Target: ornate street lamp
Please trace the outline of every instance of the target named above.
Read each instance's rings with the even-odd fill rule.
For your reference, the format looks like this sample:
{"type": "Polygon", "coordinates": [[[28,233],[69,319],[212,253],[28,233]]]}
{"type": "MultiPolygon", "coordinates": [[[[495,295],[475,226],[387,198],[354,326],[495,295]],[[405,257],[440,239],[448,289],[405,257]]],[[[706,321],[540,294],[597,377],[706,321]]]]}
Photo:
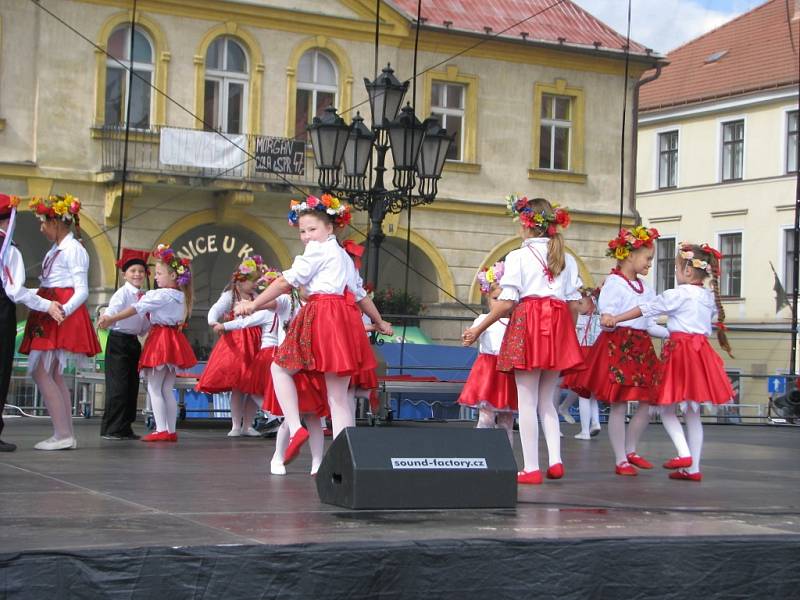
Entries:
{"type": "Polygon", "coordinates": [[[374,286],[377,282],[380,245],[384,238],[382,223],[387,213],[398,213],[410,207],[433,202],[448,150],[455,137],[447,133],[433,117],[420,122],[409,103],[400,110],[409,82],[400,82],[389,65],[373,82],[364,78],[372,114],[372,128],[366,128],[359,112],[348,127],[332,107],[327,108],[322,117],[315,117],[309,129],[316,165],[319,171],[318,184],[324,192],[334,193],[357,208],[369,212],[370,222],[366,281],[374,286]],[[386,153],[390,148],[393,160],[393,189],[386,189],[384,179],[386,153]],[[374,154],[375,177],[369,190],[365,188],[366,168],[374,154]],[[339,173],[344,163],[344,184],[340,185],[339,173]],[[414,190],[419,179],[418,191],[414,190]]]}

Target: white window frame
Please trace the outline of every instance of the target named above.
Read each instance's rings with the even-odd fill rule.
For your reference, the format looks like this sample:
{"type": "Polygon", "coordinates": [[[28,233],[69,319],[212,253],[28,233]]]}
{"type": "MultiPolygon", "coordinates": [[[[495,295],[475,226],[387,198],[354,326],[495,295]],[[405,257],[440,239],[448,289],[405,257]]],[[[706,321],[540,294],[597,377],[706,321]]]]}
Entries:
{"type": "MultiPolygon", "coordinates": [[[[783,118],[781,128],[782,135],[781,136],[781,144],[779,172],[782,175],[788,175],[792,176],[796,174],[796,172],[787,170],[788,151],[788,137],[789,133],[788,126],[788,117],[790,112],[798,112],[798,107],[796,106],[788,106],[783,108],[783,118]]],[[[800,111],[799,114],[798,119],[800,119],[800,111]]],[[[800,121],[799,123],[799,130],[800,128],[800,121]]]]}
{"type": "MultiPolygon", "coordinates": [[[[566,121],[555,119],[546,119],[540,115],[539,122],[541,135],[541,126],[550,126],[550,167],[541,167],[541,139],[539,139],[539,163],[536,168],[548,171],[563,172],[572,172],[574,135],[573,126],[574,120],[566,121]],[[567,163],[567,169],[556,169],[554,166],[555,138],[554,133],[556,127],[561,127],[569,129],[569,137],[567,163]]],[[[574,117],[576,106],[576,97],[562,94],[547,92],[542,92],[541,97],[541,106],[545,102],[545,98],[549,97],[556,98],[563,98],[568,100],[570,104],[570,116],[574,117]]]]}
{"type": "Polygon", "coordinates": [[[717,119],[717,131],[716,135],[717,139],[716,148],[716,161],[717,183],[734,184],[738,182],[744,182],[747,178],[747,156],[748,120],[747,115],[732,115],[717,119]],[[743,120],[743,126],[744,130],[743,135],[742,158],[742,175],[741,179],[731,180],[723,180],[723,128],[726,123],[743,120]]]}
{"type": "Polygon", "coordinates": [[[431,102],[430,110],[432,114],[440,115],[444,117],[441,124],[441,128],[447,128],[447,116],[461,117],[461,129],[459,155],[460,159],[447,159],[448,162],[464,162],[466,130],[467,125],[466,116],[467,96],[468,84],[454,81],[441,80],[433,78],[431,82],[432,87],[437,84],[444,86],[457,86],[461,88],[462,94],[462,104],[463,108],[459,109],[436,106],[431,102]]]}
{"type": "MultiPolygon", "coordinates": [[[[313,64],[313,76],[314,82],[301,82],[298,77],[296,85],[296,90],[303,90],[311,92],[311,104],[313,110],[317,105],[317,96],[318,92],[329,93],[333,92],[334,96],[333,106],[338,106],[340,94],[339,89],[339,66],[336,60],[329,54],[317,48],[312,48],[304,52],[297,64],[299,70],[299,63],[305,55],[309,53],[314,53],[313,64]],[[318,54],[322,54],[333,64],[336,85],[332,86],[325,84],[316,83],[318,76],[318,54]]],[[[295,103],[295,110],[297,110],[297,96],[295,91],[295,98],[291,100],[295,103]]],[[[311,113],[310,117],[313,119],[315,115],[311,113]]]]}
{"type": "MultiPolygon", "coordinates": [[[[245,59],[245,73],[213,69],[205,67],[205,73],[203,89],[204,99],[205,101],[205,82],[210,80],[219,82],[219,95],[220,93],[217,121],[220,125],[219,131],[223,133],[231,133],[227,128],[228,100],[228,90],[231,83],[243,84],[242,118],[241,133],[245,133],[248,127],[247,118],[248,114],[250,73],[249,68],[251,60],[244,45],[232,36],[224,35],[212,40],[212,44],[218,39],[224,39],[222,58],[222,64],[227,65],[227,50],[229,41],[236,43],[243,52],[245,59]]],[[[204,63],[207,59],[207,53],[211,46],[209,45],[203,58],[204,63]]],[[[208,121],[208,115],[204,115],[206,121],[208,121]]]]}
{"type": "MultiPolygon", "coordinates": [[[[675,249],[676,255],[678,250],[677,235],[661,235],[656,241],[656,250],[654,254],[655,267],[653,270],[653,289],[658,292],[656,293],[663,293],[663,290],[659,292],[658,291],[658,285],[660,277],[657,250],[658,242],[662,240],[673,240],[675,244],[675,249]]],[[[677,282],[674,278],[674,269],[673,271],[673,288],[677,286],[677,282]]]]}
{"type": "MultiPolygon", "coordinates": [[[[108,55],[106,62],[106,81],[109,68],[121,70],[125,72],[126,81],[124,95],[122,121],[118,125],[124,127],[127,122],[128,106],[134,71],[145,71],[150,73],[150,105],[148,111],[148,124],[147,129],[151,128],[154,109],[154,102],[155,98],[154,89],[156,51],[153,39],[143,27],[136,25],[135,30],[146,39],[150,46],[150,52],[153,63],[130,62],[130,58],[119,60],[126,68],[121,67],[118,61],[108,55]]],[[[123,30],[125,34],[124,48],[127,55],[130,51],[131,22],[126,22],[114,28],[106,41],[106,47],[111,37],[119,30],[123,30]]],[[[103,97],[104,107],[107,102],[106,90],[103,90],[103,97]]],[[[133,129],[142,130],[140,128],[133,129]]]]}
{"type": "Polygon", "coordinates": [[[737,301],[741,299],[745,299],[744,293],[745,289],[745,246],[744,229],[731,229],[727,230],[721,230],[716,232],[716,248],[722,253],[721,236],[733,234],[739,234],[741,237],[740,278],[740,292],[739,296],[724,296],[722,293],[721,280],[719,280],[720,288],[720,298],[724,301],[737,301]]]}
{"type": "Polygon", "coordinates": [[[682,130],[681,125],[677,125],[664,127],[654,130],[655,137],[654,142],[654,158],[653,181],[653,190],[672,190],[680,187],[680,171],[682,130]],[[675,130],[678,134],[678,160],[676,165],[675,178],[675,187],[660,188],[660,136],[665,133],[674,132],[675,130]]]}
{"type": "Polygon", "coordinates": [[[793,292],[787,288],[787,282],[785,279],[785,275],[788,266],[786,260],[788,247],[786,243],[786,232],[793,232],[795,227],[791,224],[787,225],[780,226],[779,253],[779,267],[778,276],[788,296],[793,292]]]}

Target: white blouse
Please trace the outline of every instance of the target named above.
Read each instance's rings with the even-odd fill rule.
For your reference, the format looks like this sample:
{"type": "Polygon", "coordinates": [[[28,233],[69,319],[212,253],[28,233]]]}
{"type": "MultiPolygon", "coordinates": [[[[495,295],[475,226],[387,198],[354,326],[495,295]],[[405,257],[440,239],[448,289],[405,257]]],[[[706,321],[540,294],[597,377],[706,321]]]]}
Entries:
{"type": "MultiPolygon", "coordinates": [[[[10,300],[16,304],[22,303],[32,310],[46,312],[50,306],[50,301],[38,296],[35,290],[25,287],[26,275],[23,259],[19,250],[14,245],[9,245],[5,259],[5,266],[2,276],[3,289],[10,300]]],[[[4,236],[0,235],[0,246],[4,236]]]]}
{"type": "MultiPolygon", "coordinates": [[[[478,350],[480,354],[488,354],[495,355],[499,354],[500,347],[507,328],[508,322],[508,318],[501,318],[490,326],[480,335],[479,340],[478,350]]],[[[473,321],[472,328],[478,325],[489,315],[485,314],[481,314],[473,321]]]]}
{"type": "Polygon", "coordinates": [[[152,325],[174,326],[183,323],[185,318],[184,292],[175,288],[161,288],[146,292],[144,296],[132,305],[139,315],[149,312],[149,320],[152,325]]]}
{"type": "MultiPolygon", "coordinates": [[[[650,302],[656,298],[655,292],[646,283],[639,279],[643,287],[642,294],[637,293],[628,283],[626,279],[616,274],[609,274],[602,286],[597,304],[600,314],[618,315],[642,304],[650,302]]],[[[619,326],[648,331],[652,336],[662,338],[667,337],[667,330],[656,323],[653,317],[644,316],[618,323],[619,326]]]]}
{"type": "Polygon", "coordinates": [[[565,254],[565,269],[550,282],[543,271],[547,262],[547,250],[549,238],[528,238],[523,241],[521,248],[510,252],[505,259],[505,269],[500,284],[502,291],[498,299],[517,301],[526,296],[553,297],[563,300],[576,300],[580,298],[579,288],[582,286],[576,261],[571,255],[565,254]]]}
{"type": "Polygon", "coordinates": [[[40,278],[40,287],[47,288],[74,288],[74,294],[63,306],[66,316],[70,315],[78,308],[85,303],[88,297],[88,279],[89,257],[84,247],[70,231],[58,245],[54,244],[46,254],[42,264],[42,274],[40,278]]]}
{"type": "Polygon", "coordinates": [[[710,336],[712,332],[712,323],[717,320],[717,309],[713,292],[704,287],[691,284],[680,284],[676,288],[667,290],[649,301],[639,304],[643,314],[649,317],[664,314],[668,316],[667,329],[671,332],[680,332],[710,336]]]}
{"type": "Polygon", "coordinates": [[[211,326],[223,322],[225,314],[231,312],[233,308],[233,294],[232,290],[224,290],[217,301],[213,304],[209,310],[207,318],[209,326],[211,326]]]}
{"type": "Polygon", "coordinates": [[[266,309],[256,311],[251,315],[244,317],[238,317],[223,324],[226,331],[238,330],[256,326],[260,326],[262,331],[261,348],[278,347],[285,337],[284,323],[291,319],[291,302],[288,294],[280,295],[275,301],[277,307],[273,310],[266,309]]]}
{"type": "Polygon", "coordinates": [[[330,235],[324,242],[311,241],[307,243],[303,254],[296,257],[290,269],[283,271],[283,278],[294,287],[305,286],[308,295],[319,294],[343,294],[346,287],[354,294],[357,302],[363,299],[366,294],[352,259],[340,245],[334,235],[330,235]]]}
{"type": "MultiPolygon", "coordinates": [[[[125,309],[134,305],[140,298],[144,296],[144,292],[127,281],[123,286],[118,289],[112,296],[107,307],[104,312],[105,315],[110,317],[115,315],[125,309]]],[[[150,324],[145,315],[137,312],[134,316],[118,321],[109,328],[113,331],[138,336],[143,335],[149,330],[150,324]]]]}

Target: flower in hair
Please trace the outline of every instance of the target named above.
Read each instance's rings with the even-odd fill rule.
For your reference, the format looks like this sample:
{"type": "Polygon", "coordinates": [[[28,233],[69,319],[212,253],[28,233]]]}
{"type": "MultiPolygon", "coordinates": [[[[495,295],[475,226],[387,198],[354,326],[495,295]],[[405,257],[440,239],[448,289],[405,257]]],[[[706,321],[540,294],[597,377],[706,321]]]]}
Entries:
{"type": "Polygon", "coordinates": [[[46,198],[37,196],[32,197],[29,203],[29,207],[39,219],[43,221],[49,219],[59,219],[65,222],[69,223],[73,221],[76,215],[80,212],[81,206],[79,199],[69,194],[63,195],[50,195],[46,198]]]}
{"type": "Polygon", "coordinates": [[[498,261],[489,267],[483,268],[478,274],[476,278],[479,284],[482,293],[487,294],[490,292],[493,284],[499,284],[500,281],[504,273],[504,261],[498,261]]]}
{"type": "Polygon", "coordinates": [[[545,231],[547,235],[551,237],[557,233],[557,226],[566,229],[570,224],[571,220],[568,211],[556,204],[552,204],[553,212],[543,211],[534,211],[530,206],[530,200],[525,196],[519,197],[515,194],[509,194],[506,198],[507,213],[512,216],[513,220],[518,221],[525,227],[530,229],[535,228],[541,229],[545,231]]]}
{"type": "Polygon", "coordinates": [[[276,279],[281,276],[280,270],[264,265],[263,265],[260,276],[256,282],[257,289],[261,290],[265,289],[276,279]]]}
{"type": "Polygon", "coordinates": [[[653,246],[653,241],[657,239],[660,235],[656,228],[647,228],[643,226],[637,226],[629,230],[625,228],[621,228],[617,237],[609,241],[606,255],[621,261],[628,257],[632,251],[645,247],[649,248],[653,246]]]}
{"type": "Polygon", "coordinates": [[[349,224],[352,218],[350,206],[344,203],[338,198],[329,194],[323,194],[321,197],[309,196],[302,202],[295,200],[291,200],[288,216],[288,221],[291,226],[298,226],[299,218],[302,214],[308,214],[317,211],[326,213],[337,228],[341,228],[349,224]]]}
{"type": "Polygon", "coordinates": [[[176,284],[180,287],[184,287],[189,285],[192,279],[191,264],[190,259],[186,258],[178,257],[169,244],[159,244],[152,255],[155,260],[163,263],[177,274],[176,284]]]}
{"type": "MultiPolygon", "coordinates": [[[[696,257],[692,245],[686,242],[681,242],[680,247],[680,257],[694,268],[702,270],[709,276],[713,275],[718,272],[710,262],[696,257]]],[[[718,261],[722,258],[722,254],[718,250],[711,248],[707,243],[700,246],[702,251],[706,252],[715,257],[718,261]]]]}
{"type": "Polygon", "coordinates": [[[233,281],[257,281],[261,275],[264,268],[263,258],[259,255],[251,255],[243,260],[237,267],[233,274],[233,281]]]}

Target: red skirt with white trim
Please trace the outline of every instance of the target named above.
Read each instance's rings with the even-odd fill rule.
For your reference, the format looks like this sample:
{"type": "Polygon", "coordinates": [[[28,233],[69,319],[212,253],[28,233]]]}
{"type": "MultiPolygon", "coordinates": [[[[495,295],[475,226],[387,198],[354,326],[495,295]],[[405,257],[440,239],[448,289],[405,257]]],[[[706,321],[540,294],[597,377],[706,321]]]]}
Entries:
{"type": "MultiPolygon", "coordinates": [[[[101,347],[85,305],[81,305],[59,325],[47,312],[31,311],[27,320],[23,338],[19,350],[21,354],[29,354],[32,350],[41,351],[61,350],[92,357],[101,352],[101,347]]],[[[37,292],[38,296],[51,301],[56,301],[63,305],[74,295],[74,288],[40,288],[37,292]]]]}
{"type": "Polygon", "coordinates": [[[138,367],[140,371],[147,368],[156,368],[168,365],[183,369],[190,368],[197,364],[197,359],[186,337],[183,333],[181,325],[169,326],[155,324],[151,328],[145,341],[140,358],[138,367]]]}
{"type": "Polygon", "coordinates": [[[654,398],[659,362],[650,337],[646,331],[625,327],[619,327],[610,332],[603,330],[589,351],[585,361],[586,370],[566,376],[562,387],[566,387],[587,398],[591,396],[606,403],[615,403],[633,401],[649,402],[654,398]]]}
{"type": "Polygon", "coordinates": [[[724,367],[724,362],[709,343],[705,335],[673,332],[665,343],[662,352],[662,364],[658,374],[658,382],[656,404],[663,405],[673,404],[685,401],[694,401],[700,403],[709,402],[715,404],[729,403],[734,397],[734,392],[724,367]]]}
{"type": "Polygon", "coordinates": [[[502,371],[539,369],[560,371],[582,368],[583,358],[575,332],[574,323],[565,301],[550,297],[529,297],[522,298],[512,313],[498,356],[497,368],[502,371]]]}
{"type": "Polygon", "coordinates": [[[248,367],[259,350],[261,341],[261,327],[250,327],[245,329],[226,332],[218,339],[212,351],[205,369],[202,374],[195,389],[202,392],[213,393],[229,391],[234,389],[243,390],[242,385],[248,371],[248,367]]]}
{"type": "MultiPolygon", "coordinates": [[[[327,391],[324,374],[316,372],[298,371],[293,377],[297,391],[299,410],[300,414],[314,414],[318,416],[329,416],[330,413],[327,400],[327,391]]],[[[270,369],[276,349],[274,346],[260,350],[253,362],[250,371],[251,378],[247,385],[251,388],[259,390],[247,392],[256,394],[263,395],[262,408],[272,414],[278,416],[283,416],[283,411],[276,396],[270,369]]]]}
{"type": "Polygon", "coordinates": [[[498,411],[517,411],[517,390],[513,372],[506,372],[497,370],[497,356],[492,354],[479,354],[473,365],[463,389],[458,399],[458,403],[475,408],[485,408],[498,411]]]}
{"type": "Polygon", "coordinates": [[[377,364],[364,332],[364,326],[354,308],[354,297],[350,294],[314,294],[292,320],[285,339],[275,354],[275,362],[286,369],[335,373],[340,376],[352,375],[361,370],[376,368],[377,364]]]}

